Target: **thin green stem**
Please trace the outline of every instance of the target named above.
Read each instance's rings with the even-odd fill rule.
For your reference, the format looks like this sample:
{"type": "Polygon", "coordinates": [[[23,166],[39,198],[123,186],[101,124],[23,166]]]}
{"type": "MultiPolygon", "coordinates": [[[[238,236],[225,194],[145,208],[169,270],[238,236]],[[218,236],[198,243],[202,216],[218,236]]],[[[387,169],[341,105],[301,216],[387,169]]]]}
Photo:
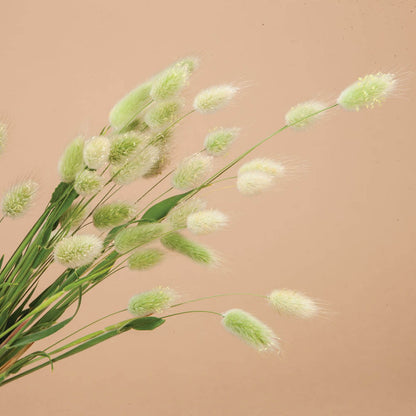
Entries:
{"type": "Polygon", "coordinates": [[[186,304],[200,301],[214,298],[230,296],[252,296],[266,298],[268,297],[265,295],[249,293],[226,293],[224,294],[220,294],[209,296],[202,297],[186,301],[172,305],[170,306],[172,307],[176,307],[181,306],[186,304]]]}
{"type": "Polygon", "coordinates": [[[223,314],[214,311],[204,310],[193,310],[189,311],[185,311],[167,315],[160,317],[163,319],[175,316],[177,316],[192,313],[203,313],[214,314],[223,317],[223,314]]]}
{"type": "Polygon", "coordinates": [[[95,324],[104,320],[110,317],[127,311],[127,308],[108,314],[88,324],[73,332],[61,339],[52,344],[46,348],[45,347],[44,351],[48,351],[49,350],[55,346],[77,334],[82,331],[90,327],[95,324]]]}

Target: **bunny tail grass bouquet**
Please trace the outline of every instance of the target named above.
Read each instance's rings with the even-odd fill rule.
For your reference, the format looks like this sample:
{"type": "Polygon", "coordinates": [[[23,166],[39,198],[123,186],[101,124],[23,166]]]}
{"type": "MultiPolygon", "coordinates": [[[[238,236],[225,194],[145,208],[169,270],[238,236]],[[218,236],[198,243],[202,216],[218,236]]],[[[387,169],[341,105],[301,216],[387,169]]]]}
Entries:
{"type": "MultiPolygon", "coordinates": [[[[197,67],[197,59],[190,57],[177,62],[131,91],[114,106],[109,115],[110,124],[97,135],[87,139],[78,137],[68,144],[60,159],[58,167],[60,181],[43,212],[7,261],[0,260],[0,384],[3,385],[64,359],[128,331],[154,330],[174,316],[190,313],[212,314],[229,332],[259,351],[279,350],[278,338],[271,328],[246,311],[239,309],[225,311],[201,310],[186,307],[202,299],[179,300],[172,288],[160,287],[133,295],[121,312],[109,310],[108,314],[56,341],[56,334],[76,317],[88,292],[126,267],[139,272],[155,267],[169,254],[179,253],[204,266],[212,266],[218,263],[218,257],[214,251],[194,240],[193,235],[202,235],[219,230],[228,223],[227,215],[215,208],[208,207],[201,197],[205,190],[223,181],[233,181],[242,195],[251,196],[261,193],[285,176],[288,167],[280,161],[263,158],[245,159],[260,145],[289,128],[304,129],[314,123],[326,112],[338,106],[348,110],[370,108],[384,101],[395,88],[397,82],[393,74],[378,73],[365,76],[344,90],[330,106],[312,100],[299,104],[288,111],[283,126],[216,171],[212,167],[214,159],[223,157],[238,135],[239,129],[227,127],[216,128],[206,135],[201,151],[187,157],[166,173],[175,127],[194,113],[213,113],[225,107],[238,92],[238,88],[227,84],[210,87],[198,93],[189,109],[185,110],[180,95],[197,67]],[[140,179],[151,178],[161,176],[145,193],[129,202],[113,198],[122,187],[140,179]],[[38,285],[50,265],[56,261],[63,271],[41,292],[38,285]],[[99,330],[88,334],[88,327],[105,319],[116,320],[99,330]],[[37,349],[38,341],[53,336],[55,341],[45,348],[37,349]],[[129,312],[129,318],[121,320],[117,315],[129,312]],[[142,202],[147,195],[152,201],[146,205],[142,202]]],[[[280,315],[309,319],[320,313],[320,307],[316,302],[303,294],[287,289],[275,289],[267,294],[251,294],[268,303],[280,315]]],[[[0,221],[16,218],[26,213],[35,198],[38,186],[30,179],[14,186],[2,196],[0,221]]],[[[6,125],[0,124],[0,151],[4,145],[7,133],[6,125]]],[[[248,294],[231,293],[207,296],[203,299],[219,296],[248,294]]]]}

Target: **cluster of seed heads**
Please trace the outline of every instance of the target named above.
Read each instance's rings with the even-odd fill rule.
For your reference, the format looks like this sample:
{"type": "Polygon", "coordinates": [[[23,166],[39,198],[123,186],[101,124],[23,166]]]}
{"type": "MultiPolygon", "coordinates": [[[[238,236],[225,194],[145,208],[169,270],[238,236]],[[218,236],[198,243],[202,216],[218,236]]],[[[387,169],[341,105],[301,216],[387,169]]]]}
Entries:
{"type": "MultiPolygon", "coordinates": [[[[55,261],[67,268],[74,269],[91,264],[106,250],[103,239],[93,234],[76,234],[77,230],[82,227],[89,216],[98,232],[108,232],[117,227],[124,226],[113,238],[110,245],[131,270],[142,271],[158,265],[166,255],[162,248],[179,253],[203,265],[213,266],[219,264],[219,258],[215,251],[189,238],[185,233],[200,235],[223,229],[228,223],[228,216],[216,209],[208,208],[206,202],[194,195],[183,199],[158,222],[144,223],[137,220],[138,208],[135,203],[126,201],[108,201],[105,196],[92,211],[88,203],[108,186],[121,187],[140,179],[159,175],[168,164],[174,125],[192,112],[213,113],[228,105],[239,90],[236,86],[225,84],[204,89],[194,97],[191,110],[186,110],[181,93],[189,83],[192,74],[199,64],[197,59],[190,57],[179,61],[129,92],[112,109],[109,116],[110,126],[99,135],[86,139],[78,136],[65,149],[59,162],[58,169],[61,181],[72,185],[79,197],[59,220],[63,231],[55,246],[53,254],[55,261]],[[148,246],[160,242],[162,247],[148,246]]],[[[199,191],[212,183],[210,176],[214,169],[215,158],[225,155],[240,132],[236,127],[216,127],[205,135],[203,151],[186,157],[174,168],[170,177],[172,187],[181,191],[199,191]]],[[[378,73],[365,76],[344,90],[339,96],[336,104],[348,110],[359,110],[383,102],[395,88],[397,82],[393,74],[378,73]]],[[[259,194],[287,175],[287,166],[279,161],[258,157],[241,165],[236,176],[236,186],[241,194],[250,196],[259,194]]],[[[239,309],[232,309],[220,315],[225,328],[258,350],[279,349],[278,339],[269,327],[247,312],[239,309]]],[[[321,309],[314,300],[298,292],[283,289],[274,291],[264,297],[278,314],[303,318],[315,317],[321,309]]],[[[127,309],[137,317],[144,317],[172,307],[177,294],[169,288],[158,288],[132,296],[127,309]]],[[[13,187],[4,195],[1,205],[3,217],[16,217],[25,213],[32,203],[38,187],[29,179],[13,187]]],[[[285,116],[286,128],[303,129],[314,124],[329,107],[317,101],[310,100],[292,107],[285,116]]],[[[0,151],[3,150],[7,132],[6,126],[0,122],[0,151]]]]}

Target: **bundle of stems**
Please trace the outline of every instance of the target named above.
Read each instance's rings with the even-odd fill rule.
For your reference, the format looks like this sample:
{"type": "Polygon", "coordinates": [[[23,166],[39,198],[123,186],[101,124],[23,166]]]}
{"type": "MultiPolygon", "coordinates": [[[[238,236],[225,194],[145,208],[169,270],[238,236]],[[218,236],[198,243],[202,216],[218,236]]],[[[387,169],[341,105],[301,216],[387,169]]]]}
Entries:
{"type": "MultiPolygon", "coordinates": [[[[285,124],[212,174],[212,159],[224,156],[240,131],[236,128],[216,128],[207,134],[201,151],[186,158],[166,173],[174,129],[193,113],[212,113],[226,106],[238,91],[237,87],[227,84],[211,87],[201,91],[194,99],[192,109],[184,112],[181,94],[197,66],[197,59],[191,57],[180,60],[131,91],[114,106],[110,113],[110,123],[99,134],[88,139],[78,137],[67,146],[59,162],[60,181],[43,212],[8,260],[0,259],[0,386],[69,357],[130,330],[153,330],[173,316],[190,313],[205,313],[218,316],[227,330],[258,350],[279,350],[278,339],[272,329],[249,313],[239,309],[231,309],[222,313],[211,310],[175,309],[203,299],[233,295],[253,295],[265,300],[281,315],[309,318],[316,316],[322,310],[317,302],[301,293],[286,289],[275,289],[268,294],[230,293],[179,302],[173,289],[161,287],[134,295],[125,309],[104,316],[41,349],[36,349],[37,342],[63,330],[77,315],[86,294],[109,277],[127,267],[141,272],[157,265],[169,251],[179,253],[205,266],[218,265],[218,255],[212,250],[194,241],[184,233],[203,234],[221,229],[227,224],[228,216],[215,209],[207,209],[206,204],[199,196],[206,189],[226,180],[232,180],[243,195],[251,196],[261,193],[287,174],[288,168],[284,163],[266,158],[254,158],[240,166],[237,174],[227,174],[232,168],[265,142],[289,128],[304,129],[318,120],[322,114],[338,106],[348,110],[358,110],[382,102],[395,88],[397,79],[391,74],[379,73],[365,76],[344,90],[333,104],[326,105],[316,101],[308,101],[292,107],[286,115],[285,124]],[[112,199],[122,187],[140,178],[157,177],[161,178],[133,202],[112,199]],[[63,266],[63,272],[42,291],[37,290],[39,283],[53,261],[63,266]],[[129,311],[133,316],[77,338],[81,332],[103,320],[129,311]],[[95,232],[86,235],[81,230],[92,225],[95,232]],[[143,203],[145,197],[151,197],[151,203],[143,203]]],[[[19,217],[29,209],[37,190],[37,184],[29,180],[12,187],[4,196],[1,207],[3,215],[1,219],[19,217]]],[[[7,126],[0,124],[0,150],[4,144],[7,126]]]]}

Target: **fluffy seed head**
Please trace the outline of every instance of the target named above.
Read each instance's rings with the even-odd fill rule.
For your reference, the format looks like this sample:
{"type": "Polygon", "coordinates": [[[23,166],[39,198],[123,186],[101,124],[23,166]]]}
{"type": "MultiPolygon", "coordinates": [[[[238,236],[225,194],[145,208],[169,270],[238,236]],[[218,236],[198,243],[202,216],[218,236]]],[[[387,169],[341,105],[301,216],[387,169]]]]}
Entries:
{"type": "Polygon", "coordinates": [[[64,213],[59,220],[62,227],[67,227],[71,230],[78,228],[87,216],[87,210],[81,206],[77,203],[73,203],[64,213]]]}
{"type": "Polygon", "coordinates": [[[112,180],[117,184],[122,185],[126,185],[147,174],[158,161],[160,150],[157,146],[148,145],[136,153],[134,157],[121,165],[113,165],[111,169],[112,180]]]}
{"type": "Polygon", "coordinates": [[[158,130],[170,124],[174,121],[182,106],[181,102],[176,99],[171,99],[163,101],[157,103],[148,110],[145,115],[144,119],[147,124],[150,128],[154,130],[158,130]]]}
{"type": "Polygon", "coordinates": [[[325,107],[323,104],[315,101],[306,101],[308,102],[301,103],[291,108],[287,113],[285,117],[286,124],[294,128],[298,129],[302,129],[311,125],[322,115],[322,113],[314,114],[324,109],[325,107]]]}
{"type": "Polygon", "coordinates": [[[166,230],[165,224],[155,223],[149,223],[147,224],[140,224],[136,226],[127,228],[119,232],[116,236],[114,240],[114,245],[115,249],[118,253],[123,254],[134,249],[146,244],[160,237],[166,230]]]}
{"type": "Polygon", "coordinates": [[[218,258],[214,252],[209,249],[186,238],[177,232],[171,232],[164,235],[161,239],[162,244],[167,248],[171,250],[182,254],[190,258],[196,262],[202,264],[210,266],[215,266],[218,262],[218,258]]]}
{"type": "Polygon", "coordinates": [[[215,156],[219,156],[223,154],[227,151],[239,132],[239,128],[217,128],[211,132],[206,136],[204,144],[205,148],[210,155],[215,156]]]}
{"type": "Polygon", "coordinates": [[[169,308],[178,296],[172,289],[159,287],[155,289],[135,295],[131,298],[128,305],[128,310],[134,315],[139,317],[143,317],[157,313],[162,311],[167,308],[169,308]]]}
{"type": "Polygon", "coordinates": [[[244,195],[250,196],[258,194],[267,189],[271,187],[273,183],[273,177],[266,173],[259,171],[252,171],[241,174],[239,174],[237,180],[237,187],[238,191],[244,195]]]}
{"type": "Polygon", "coordinates": [[[1,122],[0,123],[0,153],[3,151],[7,137],[7,125],[1,122]]]}
{"type": "Polygon", "coordinates": [[[228,217],[224,214],[217,210],[211,209],[197,212],[190,214],[187,218],[187,227],[192,233],[197,234],[205,234],[222,229],[227,225],[228,221],[228,217]]]}
{"type": "Polygon", "coordinates": [[[108,161],[110,150],[110,142],[108,138],[104,136],[95,136],[90,139],[85,143],[83,155],[84,161],[88,168],[93,169],[98,169],[104,166],[108,161]]]}
{"type": "Polygon", "coordinates": [[[144,147],[148,142],[148,138],[141,134],[133,132],[129,132],[121,135],[116,136],[111,140],[110,147],[109,159],[110,163],[114,164],[118,164],[122,163],[126,161],[135,154],[135,152],[144,147]]]}
{"type": "Polygon", "coordinates": [[[96,171],[84,170],[77,175],[75,179],[74,186],[75,191],[80,195],[84,197],[94,195],[101,191],[103,187],[104,183],[103,179],[96,171]]]}
{"type": "Polygon", "coordinates": [[[338,98],[337,103],[344,108],[348,110],[355,110],[357,111],[363,108],[372,108],[377,104],[381,104],[394,90],[397,84],[397,80],[394,74],[378,72],[380,73],[367,75],[359,79],[343,91],[338,98]]]}
{"type": "Polygon", "coordinates": [[[145,270],[150,268],[161,262],[164,256],[163,251],[153,248],[145,249],[136,252],[129,256],[128,261],[128,267],[132,270],[145,270]]]}
{"type": "Polygon", "coordinates": [[[176,63],[176,65],[185,67],[188,71],[190,73],[194,72],[198,67],[199,65],[199,59],[196,57],[189,56],[191,57],[186,57],[176,63]]]}
{"type": "Polygon", "coordinates": [[[164,71],[153,80],[152,87],[150,93],[151,97],[156,101],[159,101],[171,98],[173,97],[183,89],[187,84],[190,76],[189,65],[176,63],[172,66],[164,71]]]}
{"type": "Polygon", "coordinates": [[[196,154],[183,160],[179,165],[174,172],[172,176],[172,183],[175,188],[182,190],[189,190],[200,185],[204,180],[211,167],[212,157],[200,154],[196,154]]]}
{"type": "Polygon", "coordinates": [[[310,298],[302,294],[291,290],[284,289],[280,290],[273,290],[268,297],[269,302],[274,309],[278,311],[282,315],[293,316],[301,318],[311,318],[317,315],[319,308],[317,304],[310,298]]]}
{"type": "Polygon", "coordinates": [[[216,111],[220,109],[229,103],[239,89],[230,85],[221,85],[217,86],[211,87],[202,91],[195,97],[193,105],[194,109],[202,113],[211,113],[216,111]]]}
{"type": "Polygon", "coordinates": [[[61,158],[58,166],[58,170],[62,181],[68,183],[74,181],[77,174],[83,170],[85,166],[83,158],[84,138],[78,137],[69,144],[66,148],[61,158]]]}
{"type": "Polygon", "coordinates": [[[203,210],[206,208],[206,202],[198,198],[192,198],[180,203],[169,212],[166,218],[170,224],[174,229],[187,228],[187,219],[189,215],[203,210]]]}
{"type": "Polygon", "coordinates": [[[4,216],[15,218],[22,215],[29,209],[32,204],[36,194],[39,187],[37,183],[36,183],[31,180],[28,180],[14,186],[3,196],[1,208],[4,216]]]}
{"type": "Polygon", "coordinates": [[[93,235],[76,235],[65,238],[56,244],[54,251],[54,260],[68,268],[77,268],[89,264],[101,254],[103,247],[102,241],[97,237],[93,235]]]}
{"type": "Polygon", "coordinates": [[[120,130],[134,122],[138,114],[150,100],[150,96],[149,95],[152,83],[148,82],[137,87],[120,100],[113,108],[110,113],[109,118],[111,126],[116,130],[120,130]]]}
{"type": "Polygon", "coordinates": [[[265,158],[256,158],[246,163],[241,166],[238,172],[239,175],[249,172],[260,172],[264,173],[273,177],[283,177],[286,171],[285,167],[282,163],[273,161],[273,160],[265,158]]]}
{"type": "Polygon", "coordinates": [[[94,211],[93,216],[93,220],[94,226],[100,230],[104,230],[112,228],[123,224],[127,222],[135,216],[136,210],[133,204],[126,202],[112,202],[107,204],[100,206],[94,211]]]}
{"type": "Polygon", "coordinates": [[[159,150],[159,155],[156,161],[143,177],[146,178],[151,178],[160,175],[170,162],[170,148],[169,143],[161,141],[160,142],[156,142],[156,146],[159,150]]]}
{"type": "Polygon", "coordinates": [[[232,309],[224,313],[222,323],[227,330],[241,339],[245,342],[259,351],[273,350],[278,348],[277,338],[273,331],[266,325],[252,315],[240,309],[232,309]]]}

